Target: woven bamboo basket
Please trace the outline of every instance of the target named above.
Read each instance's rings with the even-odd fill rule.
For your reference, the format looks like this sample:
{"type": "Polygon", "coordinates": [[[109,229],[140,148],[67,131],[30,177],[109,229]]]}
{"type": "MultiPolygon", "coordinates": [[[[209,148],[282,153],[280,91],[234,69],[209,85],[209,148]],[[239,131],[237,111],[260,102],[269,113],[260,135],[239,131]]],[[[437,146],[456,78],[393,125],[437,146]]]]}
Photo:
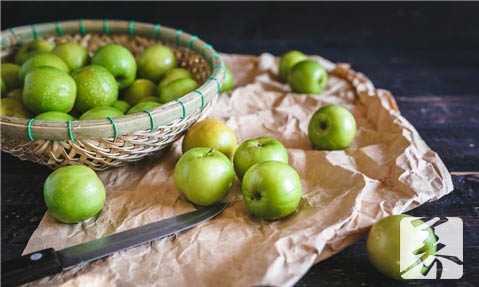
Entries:
{"type": "Polygon", "coordinates": [[[91,57],[97,48],[109,43],[121,44],[130,50],[135,57],[150,46],[159,44],[167,46],[176,54],[178,66],[188,69],[201,84],[199,88],[176,101],[170,102],[147,112],[143,112],[114,118],[114,122],[108,119],[64,122],[53,122],[23,119],[0,116],[1,140],[1,149],[23,160],[29,160],[49,167],[53,169],[63,166],[76,164],[85,165],[97,170],[124,165],[129,162],[137,161],[158,151],[167,152],[167,147],[176,140],[195,122],[205,117],[215,102],[220,92],[225,72],[221,57],[212,47],[195,36],[157,24],[137,23],[133,21],[77,20],[24,26],[6,30],[1,32],[1,52],[2,62],[10,62],[19,46],[23,43],[39,38],[46,39],[52,43],[57,44],[68,41],[76,42],[86,48],[91,57]]]}

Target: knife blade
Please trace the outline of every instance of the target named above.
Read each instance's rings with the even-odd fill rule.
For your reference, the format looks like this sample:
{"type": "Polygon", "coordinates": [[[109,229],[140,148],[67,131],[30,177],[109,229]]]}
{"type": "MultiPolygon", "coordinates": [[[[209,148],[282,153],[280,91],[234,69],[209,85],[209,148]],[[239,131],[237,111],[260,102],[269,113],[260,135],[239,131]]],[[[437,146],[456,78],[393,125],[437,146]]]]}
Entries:
{"type": "Polygon", "coordinates": [[[186,230],[210,219],[218,215],[227,207],[228,203],[222,203],[210,207],[206,207],[195,211],[179,215],[131,229],[57,251],[51,248],[46,249],[28,254],[12,260],[1,263],[1,280],[2,286],[17,286],[26,283],[70,269],[74,266],[80,264],[85,263],[105,257],[113,253],[141,245],[186,230]]]}

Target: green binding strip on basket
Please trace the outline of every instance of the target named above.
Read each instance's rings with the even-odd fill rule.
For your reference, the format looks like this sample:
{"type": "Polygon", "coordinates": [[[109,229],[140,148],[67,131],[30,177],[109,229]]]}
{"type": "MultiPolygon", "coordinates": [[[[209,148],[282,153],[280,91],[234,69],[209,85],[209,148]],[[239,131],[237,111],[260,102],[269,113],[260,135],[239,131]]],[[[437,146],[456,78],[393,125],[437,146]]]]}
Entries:
{"type": "Polygon", "coordinates": [[[31,124],[34,120],[34,118],[33,118],[29,120],[27,129],[28,133],[28,135],[31,141],[35,141],[35,140],[32,135],[31,130],[31,124]]]}
{"type": "Polygon", "coordinates": [[[154,37],[156,40],[159,36],[159,30],[161,26],[161,24],[156,24],[154,28],[154,37]]]}
{"type": "Polygon", "coordinates": [[[114,130],[115,133],[114,138],[117,138],[118,137],[117,128],[115,123],[113,119],[109,116],[105,117],[108,119],[112,122],[112,123],[114,130]]]}
{"type": "Polygon", "coordinates": [[[212,64],[212,59],[215,57],[221,57],[220,54],[216,53],[212,53],[214,54],[211,54],[208,60],[209,65],[211,68],[212,64]]]}
{"type": "Polygon", "coordinates": [[[130,35],[132,35],[133,37],[134,33],[134,27],[135,21],[133,20],[131,20],[129,24],[129,31],[130,35]]]}
{"type": "Polygon", "coordinates": [[[83,35],[87,34],[86,33],[85,27],[84,24],[84,20],[82,19],[80,19],[80,33],[83,35]]]}
{"type": "Polygon", "coordinates": [[[72,131],[71,128],[71,120],[69,120],[68,123],[68,127],[70,139],[73,143],[75,140],[73,137],[72,131]]]}
{"type": "Polygon", "coordinates": [[[36,41],[38,38],[38,33],[34,25],[34,24],[29,25],[31,26],[32,31],[33,35],[33,37],[36,41]]]}
{"type": "Polygon", "coordinates": [[[190,38],[189,44],[189,46],[188,44],[190,50],[193,50],[193,42],[198,39],[198,36],[194,35],[190,38]]]}
{"type": "Polygon", "coordinates": [[[191,91],[197,93],[201,95],[202,103],[200,109],[201,110],[204,106],[204,95],[201,91],[197,90],[195,90],[191,91]]]}
{"type": "Polygon", "coordinates": [[[180,29],[176,31],[175,38],[176,44],[179,48],[180,45],[179,40],[179,35],[184,32],[180,29]]]}
{"type": "Polygon", "coordinates": [[[18,37],[12,28],[8,28],[8,31],[12,34],[16,41],[16,45],[20,45],[21,43],[20,39],[18,37]]]}
{"type": "Polygon", "coordinates": [[[60,24],[57,20],[55,23],[57,30],[57,32],[59,36],[63,36],[63,32],[60,24]]]}
{"type": "Polygon", "coordinates": [[[222,93],[221,92],[221,85],[219,81],[214,77],[211,77],[206,80],[215,80],[218,86],[218,94],[222,93]]]}
{"type": "Polygon", "coordinates": [[[204,52],[205,48],[208,48],[213,49],[213,48],[212,46],[208,44],[204,44],[202,48],[201,47],[201,51],[200,53],[203,59],[204,58],[205,58],[204,52]]]}
{"type": "Polygon", "coordinates": [[[183,109],[183,116],[179,118],[181,119],[184,119],[186,116],[186,111],[185,107],[183,103],[180,99],[175,99],[176,101],[180,103],[183,109]]]}
{"type": "Polygon", "coordinates": [[[110,33],[109,25],[109,21],[108,19],[104,19],[104,28],[105,34],[109,35],[110,33]]]}
{"type": "Polygon", "coordinates": [[[150,129],[151,131],[154,130],[155,126],[154,124],[154,120],[150,111],[146,110],[143,110],[143,112],[145,112],[149,115],[151,122],[151,127],[150,129]]]}
{"type": "Polygon", "coordinates": [[[223,79],[225,79],[226,73],[226,71],[225,66],[220,64],[221,65],[216,65],[210,68],[210,73],[212,73],[215,69],[219,68],[223,68],[223,79]]]}

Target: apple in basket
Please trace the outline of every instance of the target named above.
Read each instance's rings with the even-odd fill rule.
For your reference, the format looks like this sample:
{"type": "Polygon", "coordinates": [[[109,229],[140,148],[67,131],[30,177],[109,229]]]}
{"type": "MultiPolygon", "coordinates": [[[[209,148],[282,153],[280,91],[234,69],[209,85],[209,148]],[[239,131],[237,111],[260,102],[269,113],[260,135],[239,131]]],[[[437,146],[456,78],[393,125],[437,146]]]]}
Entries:
{"type": "Polygon", "coordinates": [[[82,68],[73,73],[72,76],[75,80],[78,89],[77,94],[77,99],[75,103],[75,107],[81,114],[92,108],[100,106],[111,106],[118,98],[118,85],[112,74],[105,68],[99,65],[90,65],[82,68]]]}
{"type": "Polygon", "coordinates": [[[356,132],[356,122],[354,116],[345,108],[339,105],[329,105],[319,109],[311,118],[308,128],[308,134],[314,148],[324,150],[339,150],[347,148],[353,142],[356,132]]]}
{"type": "Polygon", "coordinates": [[[35,69],[35,68],[48,66],[62,70],[67,73],[70,73],[70,69],[61,58],[51,53],[43,53],[33,56],[24,63],[21,68],[18,75],[20,82],[23,83],[25,78],[26,74],[35,69]]]}
{"type": "Polygon", "coordinates": [[[49,52],[53,50],[54,46],[49,42],[47,40],[39,39],[40,40],[36,40],[28,42],[21,46],[16,55],[15,60],[16,64],[21,65],[25,62],[31,57],[35,55],[40,53],[49,52]]]}
{"type": "Polygon", "coordinates": [[[128,88],[124,94],[124,100],[133,106],[139,103],[142,99],[150,97],[156,97],[156,86],[154,82],[150,80],[146,79],[136,79],[128,88]]]}
{"type": "Polygon", "coordinates": [[[25,83],[23,91],[23,102],[28,109],[35,113],[40,113],[50,111],[70,112],[72,109],[75,103],[77,91],[77,86],[73,78],[64,71],[53,67],[43,66],[45,67],[39,67],[28,73],[25,78],[25,83]]]}
{"type": "Polygon", "coordinates": [[[21,101],[15,98],[10,98],[6,97],[8,98],[1,98],[0,101],[0,115],[5,116],[20,118],[24,118],[27,119],[31,117],[30,113],[26,107],[25,107],[21,101]]]}
{"type": "MultiPolygon", "coordinates": [[[[19,79],[18,74],[21,68],[20,66],[15,64],[9,63],[2,63],[0,68],[1,76],[1,77],[5,84],[8,92],[9,92],[22,87],[22,86],[19,79]]],[[[2,95],[4,95],[3,92],[2,95]]]]}
{"type": "Polygon", "coordinates": [[[176,66],[176,58],[173,52],[167,46],[156,45],[149,48],[142,52],[138,58],[138,72],[140,77],[148,79],[157,83],[159,83],[163,78],[168,71],[172,69],[176,66]]]}
{"type": "Polygon", "coordinates": [[[120,45],[114,44],[110,44],[103,46],[97,50],[91,60],[91,63],[95,65],[100,65],[106,68],[115,78],[118,84],[119,89],[123,89],[131,85],[136,78],[137,66],[135,59],[131,52],[126,48],[120,45]]]}
{"type": "Polygon", "coordinates": [[[205,206],[209,206],[222,200],[230,191],[234,182],[234,169],[230,160],[224,154],[213,148],[198,147],[189,150],[183,155],[177,163],[174,170],[174,182],[179,192],[188,200],[196,205],[205,206]]]}
{"type": "Polygon", "coordinates": [[[86,65],[88,58],[88,54],[86,49],[76,43],[70,42],[65,42],[55,47],[52,52],[63,60],[67,65],[72,72],[73,72],[86,65]]]}

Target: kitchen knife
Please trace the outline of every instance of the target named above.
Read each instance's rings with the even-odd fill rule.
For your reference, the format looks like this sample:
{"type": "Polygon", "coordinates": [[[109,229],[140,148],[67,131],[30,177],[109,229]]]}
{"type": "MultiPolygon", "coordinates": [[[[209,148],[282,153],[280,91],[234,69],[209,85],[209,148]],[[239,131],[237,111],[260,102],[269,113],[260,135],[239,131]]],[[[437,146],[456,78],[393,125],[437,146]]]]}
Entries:
{"type": "Polygon", "coordinates": [[[209,207],[202,208],[198,210],[162,220],[97,239],[57,251],[51,248],[46,249],[25,255],[13,260],[1,263],[1,285],[6,287],[20,285],[26,283],[67,270],[78,264],[85,263],[105,257],[115,252],[130,248],[183,231],[212,218],[218,215],[228,206],[227,202],[209,207]]]}

